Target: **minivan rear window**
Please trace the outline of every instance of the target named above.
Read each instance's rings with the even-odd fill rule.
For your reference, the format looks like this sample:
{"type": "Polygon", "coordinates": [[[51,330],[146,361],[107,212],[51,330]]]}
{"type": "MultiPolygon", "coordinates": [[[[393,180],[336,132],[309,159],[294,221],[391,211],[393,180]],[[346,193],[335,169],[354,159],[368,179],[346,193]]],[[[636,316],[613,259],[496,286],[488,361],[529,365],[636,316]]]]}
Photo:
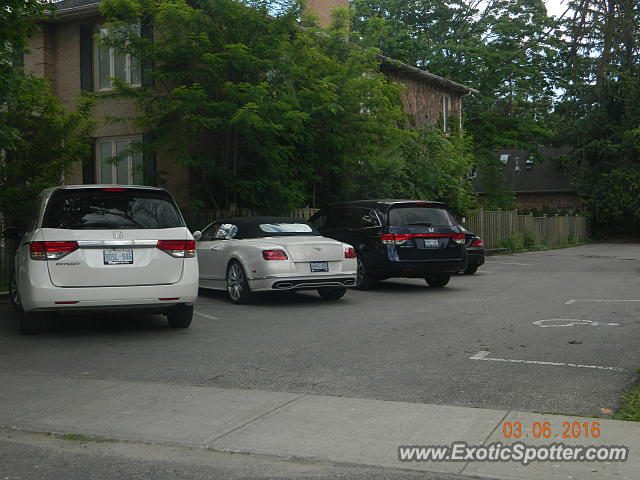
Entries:
{"type": "Polygon", "coordinates": [[[43,220],[43,228],[72,229],[92,229],[96,230],[111,229],[160,229],[180,227],[184,226],[183,220],[170,196],[162,191],[127,189],[106,191],[97,187],[97,189],[60,190],[54,193],[50,199],[43,220]]]}
{"type": "Polygon", "coordinates": [[[389,225],[394,226],[454,226],[455,222],[450,213],[445,208],[429,207],[397,207],[390,210],[389,215],[389,225]]]}

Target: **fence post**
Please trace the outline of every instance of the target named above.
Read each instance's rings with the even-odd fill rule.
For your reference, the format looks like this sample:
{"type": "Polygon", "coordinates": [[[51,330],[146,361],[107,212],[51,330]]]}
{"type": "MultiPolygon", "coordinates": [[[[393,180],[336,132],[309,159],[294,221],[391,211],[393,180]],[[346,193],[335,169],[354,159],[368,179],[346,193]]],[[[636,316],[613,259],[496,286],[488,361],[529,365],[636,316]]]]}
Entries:
{"type": "Polygon", "coordinates": [[[485,231],[484,230],[484,212],[482,206],[479,211],[479,227],[480,232],[479,233],[480,237],[484,239],[488,239],[488,238],[485,231]]]}

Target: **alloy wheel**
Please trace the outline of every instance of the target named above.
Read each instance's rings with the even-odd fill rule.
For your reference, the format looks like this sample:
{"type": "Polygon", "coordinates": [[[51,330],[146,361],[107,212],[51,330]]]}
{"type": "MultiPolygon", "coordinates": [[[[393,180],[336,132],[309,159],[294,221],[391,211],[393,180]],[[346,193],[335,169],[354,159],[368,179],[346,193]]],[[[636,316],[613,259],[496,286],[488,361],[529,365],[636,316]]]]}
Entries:
{"type": "Polygon", "coordinates": [[[230,266],[227,276],[227,283],[229,295],[232,300],[236,301],[241,298],[243,291],[244,275],[242,269],[239,264],[235,263],[230,266]]]}

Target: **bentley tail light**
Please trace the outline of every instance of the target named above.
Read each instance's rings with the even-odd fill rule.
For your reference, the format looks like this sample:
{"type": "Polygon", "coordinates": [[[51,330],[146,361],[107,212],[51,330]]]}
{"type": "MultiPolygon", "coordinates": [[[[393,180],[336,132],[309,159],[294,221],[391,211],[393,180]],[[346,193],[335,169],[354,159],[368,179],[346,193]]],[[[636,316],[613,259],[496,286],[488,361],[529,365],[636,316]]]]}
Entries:
{"type": "Polygon", "coordinates": [[[262,253],[264,259],[267,260],[288,260],[288,256],[287,255],[283,250],[277,249],[272,249],[268,250],[263,250],[262,253]]]}
{"type": "Polygon", "coordinates": [[[345,245],[344,250],[344,258],[348,258],[346,259],[352,258],[356,258],[356,252],[354,248],[352,247],[346,247],[345,245]]]}

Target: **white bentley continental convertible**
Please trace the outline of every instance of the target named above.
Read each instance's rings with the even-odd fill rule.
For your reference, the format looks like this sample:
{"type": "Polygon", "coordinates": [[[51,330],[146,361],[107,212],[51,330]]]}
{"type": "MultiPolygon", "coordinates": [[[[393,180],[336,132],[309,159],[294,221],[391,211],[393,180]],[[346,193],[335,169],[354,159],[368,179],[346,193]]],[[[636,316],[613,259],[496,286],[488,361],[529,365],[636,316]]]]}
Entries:
{"type": "Polygon", "coordinates": [[[200,288],[226,290],[232,303],[242,304],[252,302],[255,292],[280,291],[317,290],[322,299],[333,300],[341,298],[349,287],[355,285],[357,266],[356,254],[353,246],[320,235],[311,224],[298,219],[273,217],[225,218],[210,224],[202,231],[196,231],[193,235],[197,242],[197,253],[200,275],[200,288]]]}

